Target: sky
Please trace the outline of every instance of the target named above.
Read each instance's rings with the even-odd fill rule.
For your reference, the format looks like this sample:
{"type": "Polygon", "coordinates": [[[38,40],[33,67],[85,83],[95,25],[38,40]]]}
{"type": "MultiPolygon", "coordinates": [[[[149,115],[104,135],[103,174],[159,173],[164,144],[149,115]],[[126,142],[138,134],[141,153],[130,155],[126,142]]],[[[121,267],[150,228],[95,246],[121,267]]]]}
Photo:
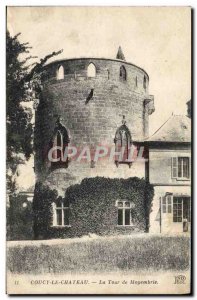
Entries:
{"type": "MultiPolygon", "coordinates": [[[[150,124],[149,132],[151,136],[172,114],[186,115],[186,102],[191,99],[191,28],[190,7],[184,7],[80,7],[8,7],[7,12],[7,26],[12,36],[21,32],[19,39],[22,42],[29,42],[32,47],[31,54],[42,58],[47,54],[58,50],[63,49],[62,54],[52,60],[65,58],[86,57],[94,57],[115,58],[117,53],[118,47],[121,46],[127,61],[145,69],[148,74],[150,79],[149,86],[149,94],[154,95],[155,103],[155,112],[151,115],[149,120],[150,124]]],[[[21,175],[21,183],[25,187],[24,180],[29,173],[29,182],[32,182],[29,169],[24,167],[25,175],[21,175]]]]}

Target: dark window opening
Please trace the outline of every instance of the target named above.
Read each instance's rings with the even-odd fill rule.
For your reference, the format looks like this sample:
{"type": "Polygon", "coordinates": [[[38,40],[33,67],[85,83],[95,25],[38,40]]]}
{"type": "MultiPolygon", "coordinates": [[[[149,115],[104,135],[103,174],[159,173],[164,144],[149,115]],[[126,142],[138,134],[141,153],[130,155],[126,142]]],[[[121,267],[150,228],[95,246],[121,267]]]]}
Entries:
{"type": "Polygon", "coordinates": [[[110,78],[110,72],[111,71],[107,70],[107,75],[109,81],[110,78]]]}
{"type": "Polygon", "coordinates": [[[138,79],[136,75],[136,77],[135,84],[137,88],[138,86],[138,79]]]}
{"type": "Polygon", "coordinates": [[[118,209],[118,225],[123,225],[123,210],[122,209],[118,209]]]}
{"type": "Polygon", "coordinates": [[[120,69],[120,78],[122,81],[126,81],[127,77],[126,70],[124,66],[121,66],[120,69]]]}
{"type": "Polygon", "coordinates": [[[146,91],[147,85],[147,80],[145,75],[144,78],[143,83],[143,87],[146,91]]]}

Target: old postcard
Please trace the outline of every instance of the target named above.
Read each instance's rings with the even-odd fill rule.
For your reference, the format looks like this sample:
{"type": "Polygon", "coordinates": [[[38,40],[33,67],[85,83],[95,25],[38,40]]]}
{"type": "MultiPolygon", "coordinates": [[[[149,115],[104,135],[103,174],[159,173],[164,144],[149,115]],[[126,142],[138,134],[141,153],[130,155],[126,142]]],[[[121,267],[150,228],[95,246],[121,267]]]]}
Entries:
{"type": "Polygon", "coordinates": [[[191,96],[191,7],[14,7],[8,6],[7,11],[6,52],[7,124],[7,294],[191,294],[191,206],[191,166],[191,117],[192,113],[191,96]]]}

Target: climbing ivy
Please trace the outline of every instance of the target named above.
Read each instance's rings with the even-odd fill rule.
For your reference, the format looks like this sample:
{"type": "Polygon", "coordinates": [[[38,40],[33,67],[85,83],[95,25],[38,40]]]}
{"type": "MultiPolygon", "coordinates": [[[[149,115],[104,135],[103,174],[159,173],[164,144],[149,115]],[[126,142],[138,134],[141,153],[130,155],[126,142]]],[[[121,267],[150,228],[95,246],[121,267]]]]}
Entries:
{"type": "Polygon", "coordinates": [[[33,204],[35,220],[34,227],[35,236],[41,238],[61,238],[86,235],[92,233],[100,235],[111,234],[128,234],[134,232],[147,232],[149,228],[149,215],[151,211],[152,201],[154,194],[154,190],[152,185],[144,180],[136,177],[125,179],[115,179],[100,177],[82,179],[81,184],[77,184],[69,187],[65,193],[65,197],[70,204],[70,226],[61,228],[51,226],[52,224],[52,202],[55,202],[57,198],[57,191],[52,191],[47,187],[41,184],[37,184],[35,191],[34,204],[33,204]],[[129,201],[133,204],[133,208],[131,210],[131,215],[133,226],[123,227],[117,227],[117,212],[116,201],[118,200],[125,200],[129,201]]]}

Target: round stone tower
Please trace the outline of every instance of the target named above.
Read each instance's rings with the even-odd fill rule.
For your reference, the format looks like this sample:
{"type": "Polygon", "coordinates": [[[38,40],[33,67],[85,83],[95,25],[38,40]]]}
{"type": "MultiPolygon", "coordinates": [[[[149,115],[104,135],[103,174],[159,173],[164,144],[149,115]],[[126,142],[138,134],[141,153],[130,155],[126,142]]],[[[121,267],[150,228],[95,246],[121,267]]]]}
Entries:
{"type": "Polygon", "coordinates": [[[93,58],[82,58],[68,59],[52,62],[46,66],[43,79],[43,89],[39,104],[36,110],[35,123],[35,147],[36,151],[35,160],[35,171],[37,176],[37,180],[45,183],[57,189],[59,194],[63,194],[68,186],[79,182],[86,177],[102,176],[107,177],[126,178],[134,176],[145,177],[144,162],[129,164],[117,164],[115,160],[109,161],[109,157],[97,162],[92,161],[89,163],[70,158],[64,164],[60,165],[50,162],[48,158],[48,153],[54,142],[58,140],[58,133],[65,135],[59,137],[65,148],[69,145],[75,147],[79,153],[87,146],[93,151],[97,145],[104,145],[110,148],[117,142],[117,133],[119,128],[125,127],[129,134],[130,144],[138,145],[143,143],[144,139],[148,136],[148,117],[154,110],[154,103],[153,96],[149,96],[149,76],[143,69],[125,61],[121,49],[118,50],[117,59],[93,58]]]}

